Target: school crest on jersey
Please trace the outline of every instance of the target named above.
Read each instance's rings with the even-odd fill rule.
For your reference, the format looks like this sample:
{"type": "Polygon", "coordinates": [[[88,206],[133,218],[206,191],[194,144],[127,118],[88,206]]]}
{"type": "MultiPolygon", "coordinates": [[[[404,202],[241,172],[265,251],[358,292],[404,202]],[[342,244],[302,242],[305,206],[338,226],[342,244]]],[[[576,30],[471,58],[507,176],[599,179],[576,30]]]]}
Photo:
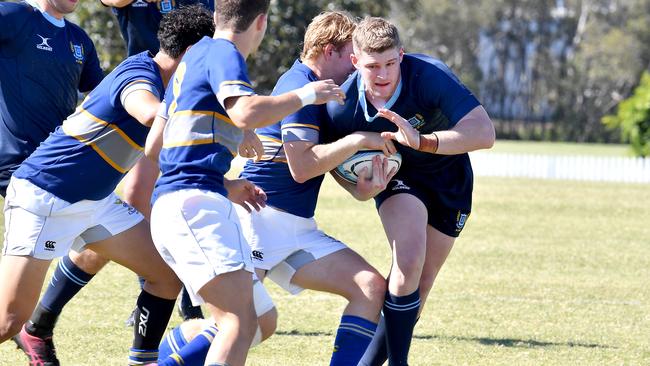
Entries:
{"type": "Polygon", "coordinates": [[[409,119],[408,120],[408,121],[411,125],[413,127],[416,129],[419,129],[425,124],[424,117],[420,114],[419,113],[409,119]]]}
{"type": "Polygon", "coordinates": [[[82,64],[84,60],[84,52],[83,45],[76,45],[71,42],[70,41],[70,46],[73,53],[74,58],[76,59],[77,63],[82,64]]]}
{"type": "Polygon", "coordinates": [[[176,1],[174,0],[162,0],[158,2],[158,6],[159,10],[162,14],[166,14],[172,10],[176,7],[176,1]]]}

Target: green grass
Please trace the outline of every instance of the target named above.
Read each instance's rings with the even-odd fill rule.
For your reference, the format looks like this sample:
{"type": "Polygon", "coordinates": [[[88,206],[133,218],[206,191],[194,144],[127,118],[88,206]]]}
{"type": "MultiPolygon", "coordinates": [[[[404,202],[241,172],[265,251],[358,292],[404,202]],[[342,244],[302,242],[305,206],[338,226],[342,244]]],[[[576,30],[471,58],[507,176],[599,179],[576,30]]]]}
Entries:
{"type": "Polygon", "coordinates": [[[497,140],[494,146],[491,150],[487,150],[488,152],[505,153],[518,153],[535,154],[558,155],[585,155],[608,156],[614,156],[621,157],[633,155],[629,145],[617,144],[601,144],[569,143],[526,141],[497,140]]]}
{"type": "MultiPolygon", "coordinates": [[[[473,214],[439,277],[415,332],[410,361],[413,365],[650,365],[650,261],[648,241],[650,234],[650,194],[647,185],[597,183],[491,178],[476,178],[473,214]]],[[[124,365],[131,337],[130,330],[121,325],[132,309],[137,293],[135,276],[112,264],[96,277],[70,304],[59,321],[56,340],[62,365],[124,365]]],[[[269,287],[280,313],[278,334],[251,351],[248,365],[327,365],[335,331],[344,302],[337,297],[308,291],[298,296],[289,296],[272,283],[269,287]]],[[[334,236],[350,244],[385,274],[388,269],[389,254],[382,229],[372,204],[355,202],[328,178],[324,186],[317,214],[321,227],[334,236]]],[[[26,364],[24,357],[8,343],[0,346],[0,365],[26,364]]],[[[172,325],[180,321],[175,315],[172,325]]]]}

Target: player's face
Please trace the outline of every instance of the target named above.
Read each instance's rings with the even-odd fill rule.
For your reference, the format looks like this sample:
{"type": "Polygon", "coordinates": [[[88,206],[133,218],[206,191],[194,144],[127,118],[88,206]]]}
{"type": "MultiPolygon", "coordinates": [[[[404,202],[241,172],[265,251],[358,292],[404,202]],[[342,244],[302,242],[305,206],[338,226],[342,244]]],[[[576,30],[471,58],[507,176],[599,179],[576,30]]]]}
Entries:
{"type": "Polygon", "coordinates": [[[56,17],[59,18],[74,11],[78,3],[78,0],[46,0],[47,5],[45,9],[47,12],[56,17]]]}
{"type": "Polygon", "coordinates": [[[396,88],[400,79],[400,65],[403,55],[403,49],[393,48],[380,53],[368,53],[361,51],[353,53],[352,60],[355,67],[360,73],[366,87],[367,94],[372,97],[385,100],[390,99],[396,88]]]}
{"type": "Polygon", "coordinates": [[[337,51],[333,51],[331,56],[328,61],[331,66],[331,77],[334,81],[336,83],[340,85],[345,81],[350,74],[354,71],[354,67],[351,60],[350,56],[353,52],[352,42],[350,40],[345,46],[341,48],[337,51]]]}
{"type": "Polygon", "coordinates": [[[256,24],[255,24],[257,32],[256,33],[256,38],[254,41],[254,47],[253,52],[257,51],[257,50],[261,44],[265,34],[267,27],[268,23],[267,16],[266,14],[260,14],[256,20],[255,19],[256,24]]]}

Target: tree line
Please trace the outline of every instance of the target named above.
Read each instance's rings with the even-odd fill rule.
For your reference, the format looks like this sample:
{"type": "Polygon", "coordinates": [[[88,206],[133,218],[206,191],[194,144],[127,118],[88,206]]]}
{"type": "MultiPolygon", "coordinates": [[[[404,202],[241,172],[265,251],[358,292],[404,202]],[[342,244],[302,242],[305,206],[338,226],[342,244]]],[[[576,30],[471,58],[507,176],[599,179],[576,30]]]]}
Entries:
{"type": "MultiPolygon", "coordinates": [[[[631,122],[619,110],[622,101],[633,95],[646,96],[647,92],[634,93],[635,88],[641,88],[642,73],[650,69],[650,0],[403,0],[399,2],[356,0],[312,1],[272,0],[267,34],[259,51],[249,59],[250,74],[260,92],[269,92],[280,74],[287,70],[300,53],[305,27],[314,16],[323,10],[344,9],[357,16],[372,15],[388,17],[397,24],[407,52],[427,53],[444,61],[477,95],[495,121],[499,138],[589,142],[625,142],[636,141],[632,145],[647,146],[650,126],[650,101],[645,100],[645,113],[636,113],[636,122],[631,122]]],[[[124,58],[125,52],[117,22],[110,10],[97,1],[84,1],[70,18],[84,28],[95,42],[104,69],[110,70],[124,58]]]]}

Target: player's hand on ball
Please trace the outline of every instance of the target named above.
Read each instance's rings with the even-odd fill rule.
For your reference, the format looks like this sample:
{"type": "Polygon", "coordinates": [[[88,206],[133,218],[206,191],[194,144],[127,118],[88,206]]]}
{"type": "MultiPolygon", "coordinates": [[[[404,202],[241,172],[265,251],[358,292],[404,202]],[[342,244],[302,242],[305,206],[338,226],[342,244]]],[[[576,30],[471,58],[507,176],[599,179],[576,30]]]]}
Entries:
{"type": "Polygon", "coordinates": [[[389,156],[393,154],[397,151],[394,144],[391,139],[383,138],[381,134],[375,132],[359,131],[353,133],[360,135],[362,139],[361,144],[363,149],[372,150],[382,150],[385,156],[389,156]]]}
{"type": "Polygon", "coordinates": [[[224,179],[224,185],[228,192],[228,199],[237,204],[245,208],[250,213],[252,208],[257,211],[266,206],[266,201],[267,197],[265,192],[263,190],[247,180],[242,178],[237,179],[224,179]]]}
{"type": "Polygon", "coordinates": [[[385,189],[390,181],[397,172],[395,168],[388,169],[388,159],[379,155],[373,157],[372,166],[372,172],[369,172],[367,168],[364,168],[357,181],[356,187],[357,193],[357,198],[361,200],[366,200],[374,197],[385,189]]]}
{"type": "Polygon", "coordinates": [[[264,153],[264,149],[263,145],[258,137],[253,130],[245,130],[243,140],[240,144],[238,148],[238,152],[240,156],[247,158],[254,158],[254,161],[260,161],[264,153]]]}
{"type": "Polygon", "coordinates": [[[420,133],[405,119],[396,113],[390,110],[382,108],[378,111],[378,115],[394,123],[398,128],[398,132],[382,132],[382,137],[389,139],[395,140],[401,144],[412,148],[416,150],[420,147],[420,133]]]}
{"type": "Polygon", "coordinates": [[[316,81],[306,85],[313,87],[315,91],[316,99],[312,104],[322,104],[326,103],[330,101],[335,101],[342,105],[345,98],[345,94],[339,86],[331,79],[316,81]]]}

